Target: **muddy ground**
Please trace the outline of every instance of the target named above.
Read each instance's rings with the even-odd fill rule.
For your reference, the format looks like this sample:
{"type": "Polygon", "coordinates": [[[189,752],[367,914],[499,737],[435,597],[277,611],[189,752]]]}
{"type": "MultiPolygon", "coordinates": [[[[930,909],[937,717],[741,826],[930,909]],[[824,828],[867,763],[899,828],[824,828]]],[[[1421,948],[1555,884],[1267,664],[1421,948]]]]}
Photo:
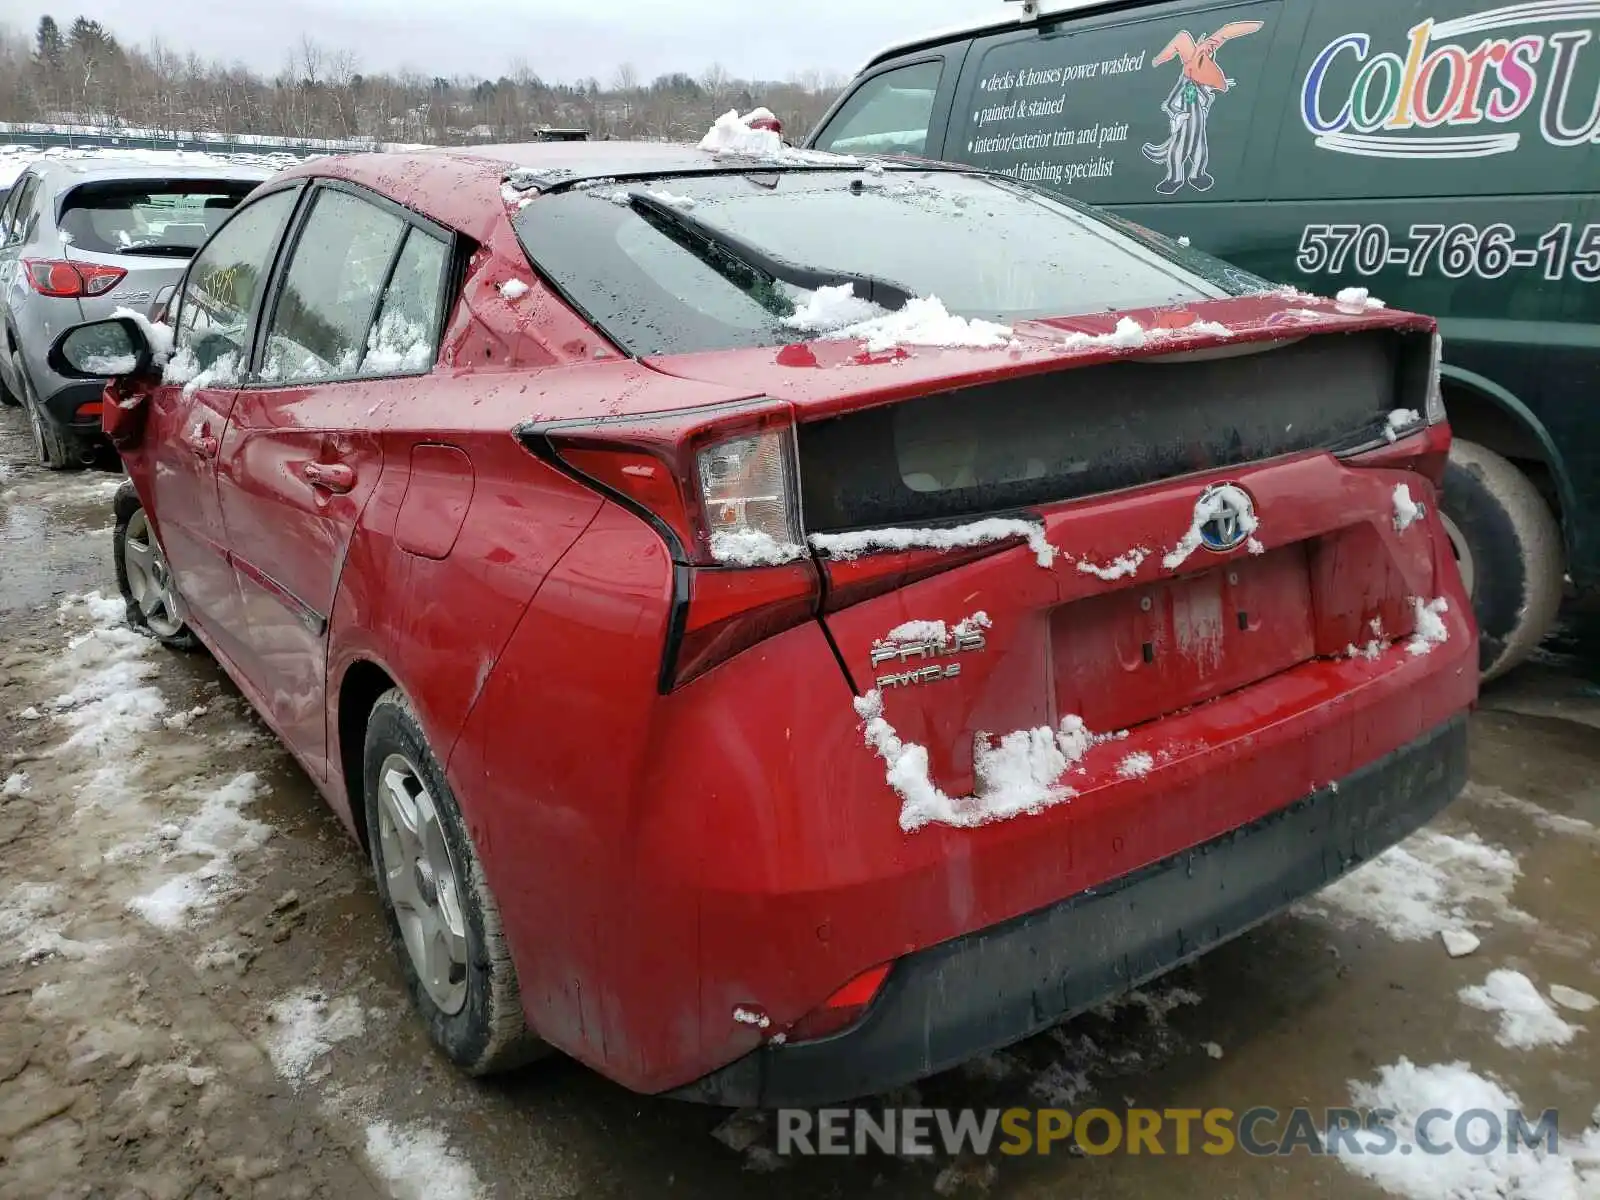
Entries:
{"type": "Polygon", "coordinates": [[[118,477],[103,471],[52,475],[33,466],[19,414],[0,414],[0,1197],[363,1197],[942,1196],[1048,1197],[1457,1195],[1600,1196],[1600,1168],[1583,1153],[1600,1149],[1600,1016],[1596,928],[1600,881],[1600,637],[1576,618],[1538,661],[1491,691],[1474,721],[1472,788],[1438,823],[1316,905],[1281,917],[1134,998],[891,1099],[921,1105],[1199,1108],[1349,1104],[1365,1095],[1470,1098],[1495,1085],[1529,1109],[1559,1108],[1564,1142],[1560,1160],[1476,1166],[1458,1154],[1407,1170],[1303,1153],[1281,1158],[1082,1155],[779,1160],[770,1118],[634,1096],[560,1057],[491,1083],[463,1080],[431,1052],[408,1012],[362,855],[207,656],[170,654],[118,626],[108,507],[118,477]],[[1472,932],[1482,944],[1460,959],[1446,953],[1440,932],[1472,932]]]}

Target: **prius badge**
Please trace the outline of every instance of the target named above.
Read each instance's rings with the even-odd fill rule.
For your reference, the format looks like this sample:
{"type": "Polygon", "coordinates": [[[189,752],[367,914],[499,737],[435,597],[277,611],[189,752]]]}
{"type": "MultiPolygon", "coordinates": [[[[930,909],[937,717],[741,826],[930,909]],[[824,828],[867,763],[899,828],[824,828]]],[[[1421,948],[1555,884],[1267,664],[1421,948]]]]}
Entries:
{"type": "Polygon", "coordinates": [[[1201,542],[1207,550],[1223,553],[1237,549],[1249,539],[1258,527],[1254,505],[1249,495],[1237,484],[1225,483],[1208,487],[1197,502],[1195,516],[1201,542]]]}
{"type": "Polygon", "coordinates": [[[982,651],[987,647],[983,630],[989,623],[985,614],[979,614],[946,633],[940,628],[940,635],[882,642],[874,646],[871,659],[874,669],[892,662],[909,668],[914,662],[927,664],[878,677],[875,684],[879,690],[918,685],[959,677],[961,670],[961,663],[947,661],[957,655],[982,651]]]}

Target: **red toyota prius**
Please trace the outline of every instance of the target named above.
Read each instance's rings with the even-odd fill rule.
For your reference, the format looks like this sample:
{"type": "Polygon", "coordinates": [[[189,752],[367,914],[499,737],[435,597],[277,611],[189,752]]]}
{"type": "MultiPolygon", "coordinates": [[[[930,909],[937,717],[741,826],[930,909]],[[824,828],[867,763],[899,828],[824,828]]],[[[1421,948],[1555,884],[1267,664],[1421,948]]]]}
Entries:
{"type": "Polygon", "coordinates": [[[923,162],[859,161],[787,151],[745,158],[659,145],[567,143],[357,157],[307,163],[256,190],[195,258],[165,326],[127,314],[66,332],[52,350],[57,369],[112,379],[105,419],[131,476],[117,500],[116,561],[132,621],[171,646],[198,642],[216,656],[369,852],[413,1000],[441,1050],[468,1072],[493,1072],[554,1047],[633,1089],[733,1105],[817,1104],[899,1085],[1028,1036],[1203,953],[1355,867],[1433,817],[1463,786],[1478,659],[1470,609],[1435,505],[1448,446],[1434,323],[1352,294],[1333,302],[1280,289],[1151,232],[999,176],[923,162]]]}

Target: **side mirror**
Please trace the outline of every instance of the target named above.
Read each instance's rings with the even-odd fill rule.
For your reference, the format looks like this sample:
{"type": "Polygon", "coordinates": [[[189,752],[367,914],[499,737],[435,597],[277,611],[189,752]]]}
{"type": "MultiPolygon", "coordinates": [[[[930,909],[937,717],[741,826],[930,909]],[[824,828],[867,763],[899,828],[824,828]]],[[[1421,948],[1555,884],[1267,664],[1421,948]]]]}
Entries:
{"type": "Polygon", "coordinates": [[[115,317],[72,327],[59,336],[48,351],[47,361],[52,370],[66,378],[99,379],[129,377],[148,372],[152,365],[152,352],[144,333],[135,321],[127,317],[115,317]]]}

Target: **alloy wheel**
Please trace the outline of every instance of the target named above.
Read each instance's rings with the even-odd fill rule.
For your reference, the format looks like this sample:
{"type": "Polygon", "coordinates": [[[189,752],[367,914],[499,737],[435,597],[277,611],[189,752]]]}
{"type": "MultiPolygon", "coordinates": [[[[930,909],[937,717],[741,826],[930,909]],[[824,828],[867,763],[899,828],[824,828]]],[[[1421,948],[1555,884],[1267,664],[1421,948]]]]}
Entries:
{"type": "Polygon", "coordinates": [[[130,592],[146,625],[158,636],[170,638],[180,633],[184,624],[178,604],[169,566],[144,510],[140,508],[129,518],[123,544],[124,563],[130,592]]]}
{"type": "Polygon", "coordinates": [[[445,839],[438,812],[416,766],[401,754],[390,754],[382,765],[378,782],[379,864],[410,961],[429,998],[448,1016],[463,1009],[467,998],[467,940],[462,895],[463,883],[445,839]]]}

